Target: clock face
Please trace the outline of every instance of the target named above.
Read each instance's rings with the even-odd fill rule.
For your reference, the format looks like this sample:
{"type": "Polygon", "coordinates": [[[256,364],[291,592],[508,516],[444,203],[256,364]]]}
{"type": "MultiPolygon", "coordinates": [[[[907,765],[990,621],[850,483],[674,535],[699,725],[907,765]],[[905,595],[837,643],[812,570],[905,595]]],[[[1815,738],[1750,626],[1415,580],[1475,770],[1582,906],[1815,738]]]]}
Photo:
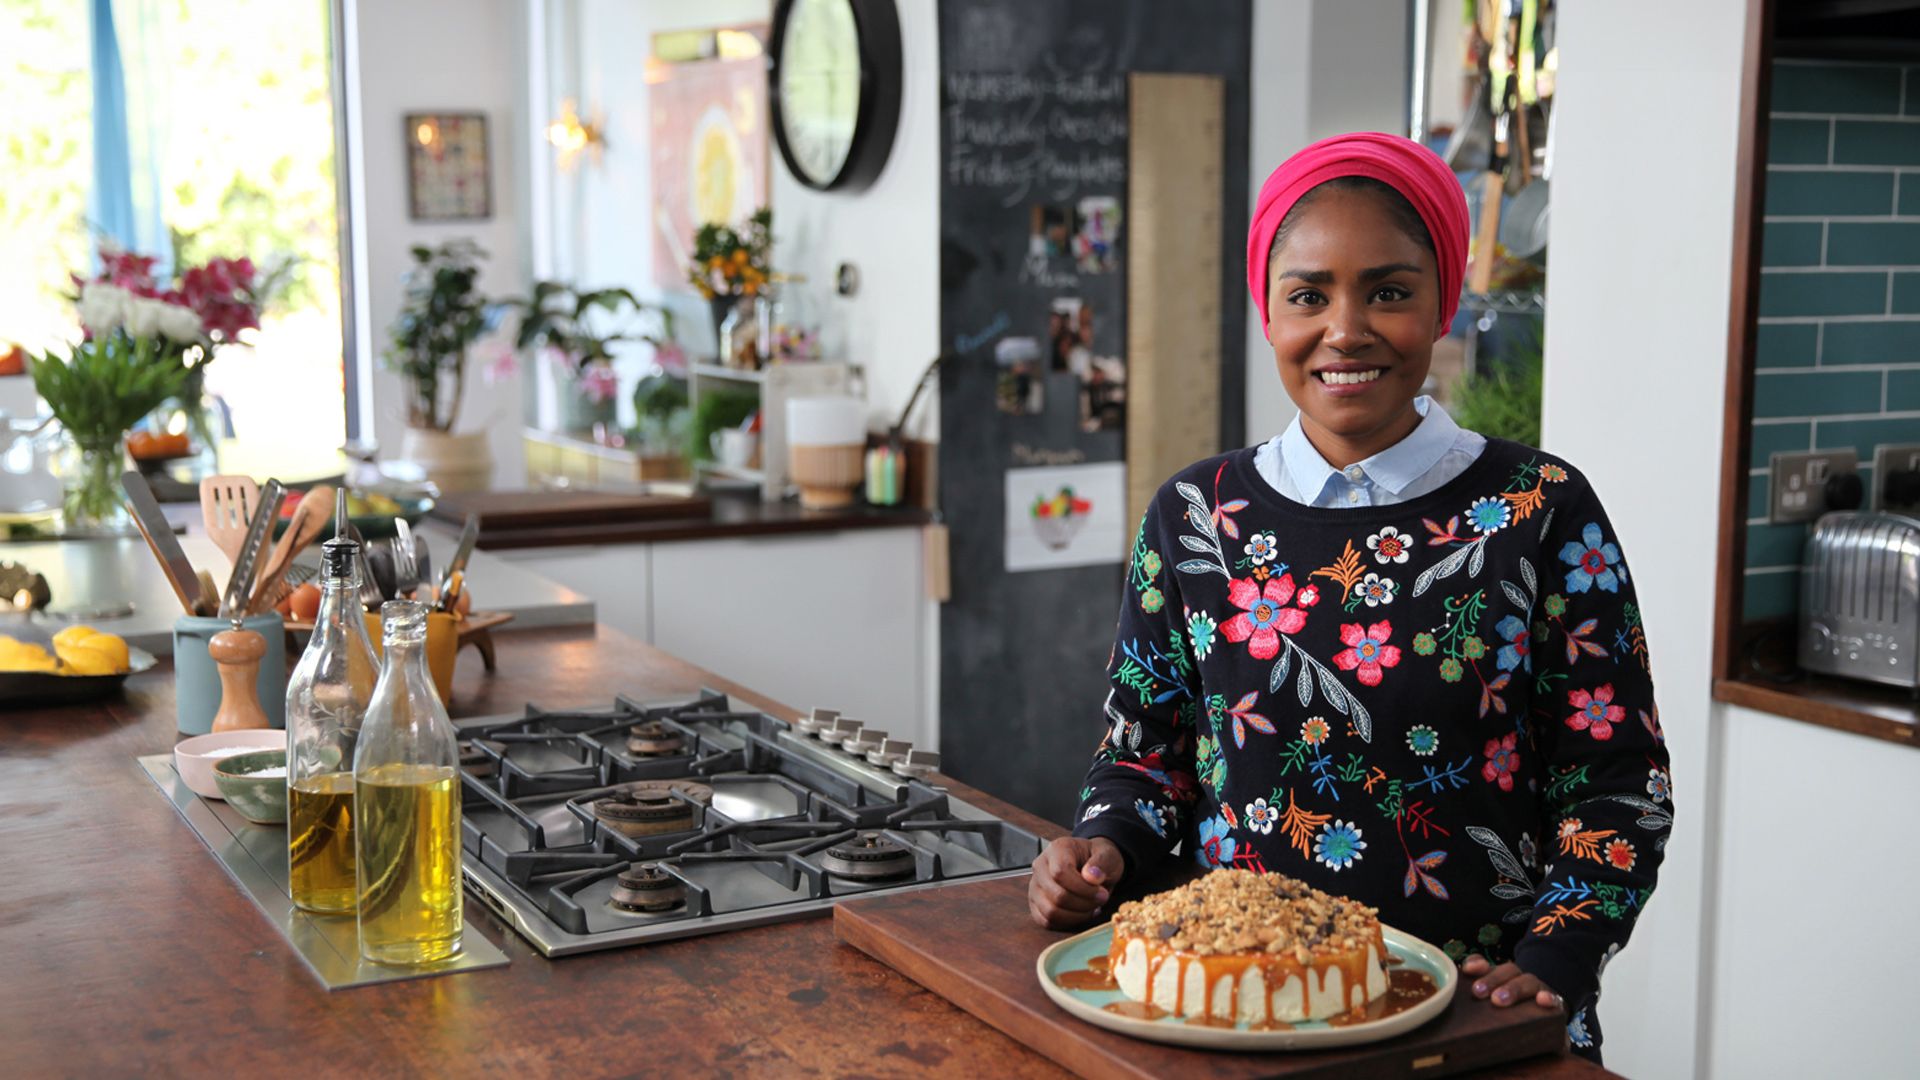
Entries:
{"type": "Polygon", "coordinates": [[[793,163],[816,186],[828,185],[840,173],[851,151],[861,102],[861,72],[858,31],[850,0],[793,0],[781,44],[778,86],[781,120],[793,163]]]}

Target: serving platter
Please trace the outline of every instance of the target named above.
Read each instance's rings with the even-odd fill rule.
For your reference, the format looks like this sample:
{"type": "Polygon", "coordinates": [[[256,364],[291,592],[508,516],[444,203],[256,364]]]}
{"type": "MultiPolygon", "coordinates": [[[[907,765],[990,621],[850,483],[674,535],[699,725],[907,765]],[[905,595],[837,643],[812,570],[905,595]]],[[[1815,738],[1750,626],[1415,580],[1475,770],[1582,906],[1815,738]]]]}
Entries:
{"type": "Polygon", "coordinates": [[[1423,973],[1433,980],[1435,992],[1408,1008],[1376,1018],[1338,1024],[1306,1020],[1275,1030],[1255,1030],[1240,1022],[1231,1026],[1193,1023],[1171,1015],[1149,1020],[1110,1011],[1108,1006],[1129,1000],[1117,989],[1079,989],[1061,985],[1061,975],[1084,970],[1107,957],[1112,938],[1112,924],[1105,924],[1051,945],[1036,960],[1036,975],[1049,998],[1076,1018],[1132,1037],[1188,1047],[1255,1052],[1325,1049],[1381,1041],[1410,1031],[1441,1015],[1453,998],[1459,976],[1455,965],[1439,948],[1389,926],[1382,929],[1394,970],[1423,973]]]}
{"type": "Polygon", "coordinates": [[[84,702],[105,697],[117,692],[128,676],[146,671],[154,667],[157,662],[155,655],[137,647],[129,646],[129,670],[109,675],[62,675],[44,672],[0,672],[0,702],[10,706],[33,704],[54,704],[84,702]]]}

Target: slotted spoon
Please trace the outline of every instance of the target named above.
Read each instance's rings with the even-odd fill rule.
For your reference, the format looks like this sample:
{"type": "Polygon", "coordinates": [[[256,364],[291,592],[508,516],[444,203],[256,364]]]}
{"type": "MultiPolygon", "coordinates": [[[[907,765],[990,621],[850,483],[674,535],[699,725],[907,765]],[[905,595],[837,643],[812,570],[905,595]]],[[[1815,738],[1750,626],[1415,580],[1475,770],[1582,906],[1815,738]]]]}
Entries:
{"type": "Polygon", "coordinates": [[[253,512],[259,501],[259,487],[251,477],[238,475],[217,475],[203,478],[199,484],[203,522],[209,537],[228,558],[230,565],[237,564],[253,512]]]}

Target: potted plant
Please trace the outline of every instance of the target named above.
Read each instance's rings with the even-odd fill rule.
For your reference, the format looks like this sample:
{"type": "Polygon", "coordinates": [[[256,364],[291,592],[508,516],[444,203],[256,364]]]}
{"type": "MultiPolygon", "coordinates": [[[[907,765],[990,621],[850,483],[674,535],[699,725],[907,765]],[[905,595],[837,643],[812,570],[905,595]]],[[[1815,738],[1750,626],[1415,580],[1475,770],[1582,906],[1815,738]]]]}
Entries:
{"type": "Polygon", "coordinates": [[[643,458],[653,459],[660,475],[682,475],[687,461],[682,455],[689,436],[691,418],[689,385],[684,351],[670,342],[655,348],[654,370],[639,380],[632,395],[636,418],[633,441],[643,458]]]}
{"type": "Polygon", "coordinates": [[[770,278],[771,210],[763,207],[753,213],[742,230],[711,221],[697,229],[688,280],[708,300],[715,330],[718,362],[725,366],[754,366],[740,363],[743,357],[753,356],[752,341],[729,331],[753,325],[750,301],[764,289],[770,278]]]}
{"type": "Polygon", "coordinates": [[[121,505],[119,479],[125,466],[127,432],[138,420],[181,392],[189,373],[171,347],[178,342],[159,334],[108,332],[86,338],[63,357],[50,353],[25,360],[36,390],[65,429],[71,444],[56,462],[64,483],[64,531],[75,534],[124,532],[127,520],[121,505]]]}
{"type": "Polygon", "coordinates": [[[404,379],[407,397],[407,425],[401,455],[418,464],[443,491],[483,490],[490,477],[492,464],[485,431],[455,434],[470,349],[498,323],[498,311],[484,299],[475,285],[484,251],[464,238],[433,247],[413,246],[414,265],[405,277],[405,301],[389,330],[389,347],[383,355],[384,365],[404,379]]]}
{"type": "Polygon", "coordinates": [[[537,281],[530,297],[504,301],[501,308],[518,316],[519,325],[514,345],[521,350],[536,350],[548,371],[558,375],[562,430],[570,432],[591,431],[597,423],[611,428],[615,422],[618,379],[613,369],[614,347],[617,342],[645,341],[659,351],[672,347],[673,331],[670,312],[641,303],[625,288],[611,287],[582,291],[565,282],[537,281]],[[645,331],[636,329],[642,317],[651,323],[645,331]]]}

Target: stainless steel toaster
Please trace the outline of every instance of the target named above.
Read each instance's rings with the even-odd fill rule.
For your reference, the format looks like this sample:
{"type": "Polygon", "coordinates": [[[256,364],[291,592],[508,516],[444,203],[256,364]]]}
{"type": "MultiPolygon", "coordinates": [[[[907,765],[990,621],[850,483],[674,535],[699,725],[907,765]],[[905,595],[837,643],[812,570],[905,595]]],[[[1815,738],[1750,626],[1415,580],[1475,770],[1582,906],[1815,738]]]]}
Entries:
{"type": "Polygon", "coordinates": [[[1817,522],[1805,550],[1800,579],[1799,665],[1805,670],[1920,690],[1920,520],[1890,513],[1838,512],[1824,515],[1817,522]]]}

